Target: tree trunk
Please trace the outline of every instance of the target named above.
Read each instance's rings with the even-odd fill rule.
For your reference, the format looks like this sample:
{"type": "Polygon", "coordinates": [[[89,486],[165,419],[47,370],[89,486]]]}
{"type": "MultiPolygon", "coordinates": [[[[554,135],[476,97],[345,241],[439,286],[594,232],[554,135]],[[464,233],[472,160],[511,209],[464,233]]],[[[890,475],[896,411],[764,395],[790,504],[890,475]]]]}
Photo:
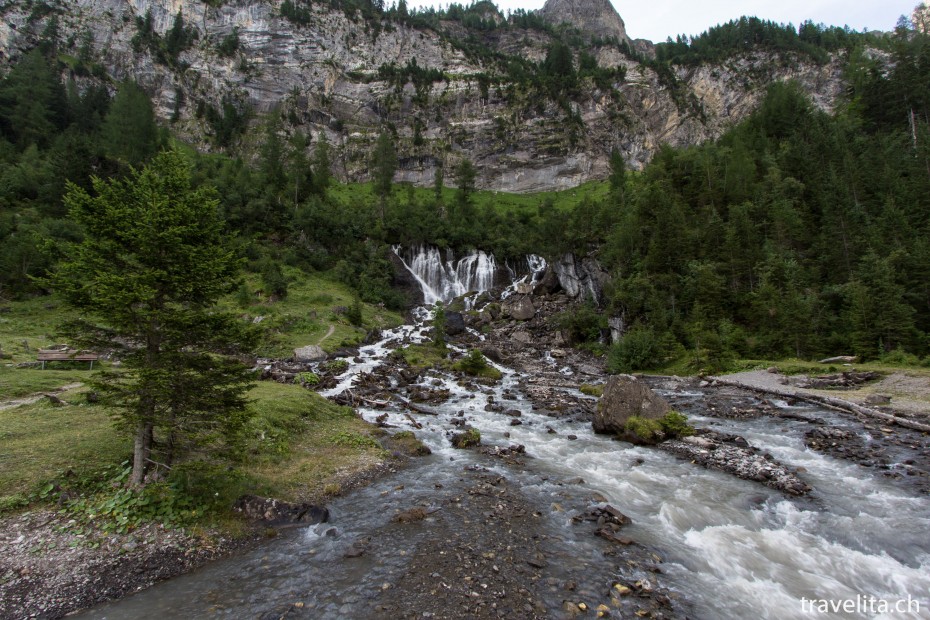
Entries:
{"type": "Polygon", "coordinates": [[[134,445],[134,453],[132,474],[130,482],[132,486],[137,487],[142,486],[148,462],[150,456],[153,434],[153,425],[149,422],[141,421],[137,428],[134,445]]]}

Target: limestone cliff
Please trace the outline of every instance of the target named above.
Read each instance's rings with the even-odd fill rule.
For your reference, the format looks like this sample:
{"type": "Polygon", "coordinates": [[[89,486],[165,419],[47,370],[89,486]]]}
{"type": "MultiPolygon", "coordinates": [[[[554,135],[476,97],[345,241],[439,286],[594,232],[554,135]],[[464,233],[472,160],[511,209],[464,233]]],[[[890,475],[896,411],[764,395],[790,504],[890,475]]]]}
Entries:
{"type": "Polygon", "coordinates": [[[624,22],[609,0],[547,0],[540,12],[541,16],[548,22],[556,26],[566,23],[594,38],[608,40],[629,41],[627,36],[624,22]]]}
{"type": "MultiPolygon", "coordinates": [[[[282,16],[280,0],[214,0],[211,5],[198,0],[46,0],[27,9],[25,3],[8,2],[0,6],[0,63],[10,62],[35,45],[51,19],[57,18],[61,54],[73,58],[85,44],[111,77],[111,86],[126,78],[136,79],[153,98],[158,115],[178,134],[204,150],[216,148],[204,109],[223,109],[223,102],[239,110],[253,109],[253,126],[272,110],[280,112],[288,128],[301,127],[316,140],[324,133],[335,150],[334,173],[345,180],[367,179],[367,154],[382,127],[396,129],[400,163],[397,180],[429,185],[439,164],[450,169],[465,156],[478,167],[478,187],[517,192],[563,189],[607,176],[609,153],[617,149],[634,169],[642,166],[662,144],[681,146],[714,138],[755,108],[768,82],[797,79],[820,107],[829,110],[841,89],[839,64],[779,63],[763,54],[737,57],[721,65],[679,69],[672,82],[636,60],[624,45],[596,40],[586,49],[602,68],[615,70],[609,84],[584,77],[571,97],[558,103],[530,82],[512,80],[513,65],[543,62],[553,39],[550,30],[509,26],[469,30],[462,21],[448,21],[414,28],[415,20],[375,22],[316,2],[300,6],[305,12],[297,23],[282,16]],[[137,19],[150,13],[153,32],[164,37],[179,13],[196,39],[170,63],[132,40],[138,33],[137,19]],[[37,16],[38,4],[48,9],[37,16]]],[[[550,0],[543,13],[547,19],[561,20],[626,41],[623,22],[606,0],[584,0],[580,15],[567,0],[550,0]]],[[[254,138],[246,138],[236,148],[254,152],[254,138]]],[[[478,17],[497,23],[504,18],[492,12],[478,17]]]]}

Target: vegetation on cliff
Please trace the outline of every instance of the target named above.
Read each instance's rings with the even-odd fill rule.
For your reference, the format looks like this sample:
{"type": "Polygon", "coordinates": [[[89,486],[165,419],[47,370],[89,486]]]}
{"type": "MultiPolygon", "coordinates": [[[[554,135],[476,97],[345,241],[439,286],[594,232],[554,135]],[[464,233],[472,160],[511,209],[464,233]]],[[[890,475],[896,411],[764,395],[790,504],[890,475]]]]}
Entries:
{"type": "MultiPolygon", "coordinates": [[[[398,166],[395,128],[386,123],[370,162],[379,173],[374,195],[370,186],[331,183],[332,156],[324,140],[313,144],[274,113],[264,120],[256,160],[192,153],[195,186],[212,185],[220,190],[222,215],[238,234],[237,251],[245,258],[247,274],[260,274],[266,293],[282,299],[288,294],[282,268],[310,273],[323,272],[355,289],[362,301],[400,308],[407,302],[391,285],[390,245],[426,242],[457,249],[480,247],[504,259],[527,254],[594,253],[615,276],[604,306],[573,327],[582,339],[598,337],[605,315],[624,315],[630,334],[614,354],[615,368],[649,367],[686,354],[700,367],[720,365],[728,356],[809,357],[841,349],[872,357],[897,351],[926,356],[930,314],[926,284],[928,151],[927,36],[904,28],[885,38],[803,23],[798,30],[745,18],[695,38],[658,46],[656,64],[712,62],[731,54],[778,49],[815,56],[843,49],[847,96],[832,115],[820,111],[792,84],[774,84],[757,113],[714,143],[683,149],[663,148],[643,173],[630,173],[616,156],[609,183],[589,185],[567,193],[517,197],[474,191],[473,168],[463,164],[439,173],[440,186],[427,190],[391,182],[398,166]],[[442,188],[443,175],[458,191],[442,188]]],[[[61,202],[66,179],[87,190],[92,176],[121,178],[171,141],[155,123],[151,105],[131,82],[120,86],[115,97],[95,80],[62,80],[62,69],[72,66],[51,35],[0,80],[0,157],[4,164],[0,189],[0,295],[9,298],[44,292],[38,279],[57,263],[65,244],[80,241],[84,232],[67,217],[61,202]]],[[[570,36],[564,48],[555,43],[538,68],[547,92],[569,96],[586,66],[570,36]]],[[[413,66],[384,69],[399,81],[429,81],[439,77],[413,66]]],[[[173,31],[172,49],[186,42],[183,16],[173,31]]]]}

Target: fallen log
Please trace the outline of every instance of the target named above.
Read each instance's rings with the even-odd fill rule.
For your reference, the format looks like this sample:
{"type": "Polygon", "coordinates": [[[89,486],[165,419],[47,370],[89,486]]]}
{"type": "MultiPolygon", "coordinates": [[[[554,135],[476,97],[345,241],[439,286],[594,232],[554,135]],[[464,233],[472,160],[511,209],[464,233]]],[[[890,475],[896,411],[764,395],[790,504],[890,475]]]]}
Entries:
{"type": "Polygon", "coordinates": [[[770,394],[787,398],[792,398],[865,417],[881,420],[891,424],[895,424],[902,427],[924,432],[930,432],[930,425],[903,418],[882,412],[847,401],[831,397],[804,393],[796,391],[780,390],[773,388],[747,385],[740,382],[727,380],[721,377],[713,377],[717,382],[721,384],[766,394],[770,394]]]}
{"type": "Polygon", "coordinates": [[[440,414],[435,411],[430,409],[414,403],[398,395],[394,395],[394,398],[401,402],[404,406],[416,412],[428,415],[437,416],[440,414]]]}

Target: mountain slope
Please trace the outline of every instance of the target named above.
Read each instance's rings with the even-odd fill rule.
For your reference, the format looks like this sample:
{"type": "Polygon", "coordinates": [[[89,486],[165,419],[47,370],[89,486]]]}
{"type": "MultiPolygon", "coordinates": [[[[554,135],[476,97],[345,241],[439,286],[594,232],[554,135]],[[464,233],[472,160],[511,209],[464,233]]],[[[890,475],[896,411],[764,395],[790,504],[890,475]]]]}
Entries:
{"type": "Polygon", "coordinates": [[[89,52],[114,80],[136,79],[153,98],[159,117],[174,124],[174,131],[203,149],[218,148],[219,125],[279,110],[290,127],[301,127],[316,140],[323,134],[336,149],[335,173],[344,180],[366,179],[369,153],[382,126],[396,131],[400,161],[398,180],[431,185],[438,165],[450,170],[465,156],[476,164],[478,187],[517,192],[567,188],[608,175],[610,152],[619,151],[631,167],[640,168],[661,145],[683,146],[711,140],[755,108],[768,82],[797,79],[822,109],[831,109],[842,88],[839,61],[818,64],[756,52],[735,57],[721,65],[680,68],[661,74],[629,47],[621,17],[597,0],[577,3],[569,14],[558,0],[552,0],[540,14],[545,20],[570,22],[596,34],[616,36],[615,42],[579,43],[578,32],[541,25],[530,18],[505,20],[495,11],[467,9],[460,17],[450,11],[429,22],[417,15],[384,19],[356,10],[272,0],[234,0],[215,7],[196,0],[55,0],[31,7],[7,4],[0,27],[0,51],[8,62],[34,46],[55,19],[61,53],[72,56],[89,52]],[[571,66],[559,73],[552,56],[564,40],[570,42],[571,66]],[[180,13],[186,44],[177,46],[176,30],[180,13]]]}

